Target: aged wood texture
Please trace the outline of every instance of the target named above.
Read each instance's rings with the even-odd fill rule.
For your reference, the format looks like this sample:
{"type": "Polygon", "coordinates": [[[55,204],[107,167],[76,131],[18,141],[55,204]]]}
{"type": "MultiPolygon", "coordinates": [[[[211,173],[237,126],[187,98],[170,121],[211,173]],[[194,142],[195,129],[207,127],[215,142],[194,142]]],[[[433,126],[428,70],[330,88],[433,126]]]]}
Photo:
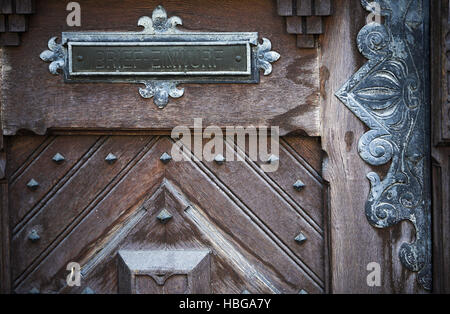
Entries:
{"type": "MultiPolygon", "coordinates": [[[[165,164],[159,159],[165,153],[170,153],[174,142],[169,137],[137,136],[88,136],[84,139],[74,136],[33,137],[13,137],[9,146],[10,160],[26,155],[6,170],[14,175],[14,181],[40,170],[62,167],[67,162],[64,176],[54,178],[40,179],[42,187],[49,192],[32,202],[22,202],[19,198],[11,197],[11,209],[26,218],[12,220],[13,289],[18,293],[39,292],[81,293],[87,289],[96,293],[116,293],[120,291],[149,291],[160,292],[188,290],[184,276],[179,276],[155,286],[141,278],[134,289],[127,281],[127,270],[122,267],[118,277],[117,258],[119,250],[142,252],[165,249],[188,251],[195,249],[211,250],[211,291],[215,293],[239,293],[245,290],[256,293],[297,293],[302,289],[311,293],[321,293],[327,290],[325,239],[323,196],[323,181],[319,172],[310,165],[319,163],[320,155],[303,153],[301,143],[308,143],[306,152],[320,152],[320,143],[315,140],[298,137],[284,138],[280,150],[279,171],[272,173],[261,172],[262,163],[250,161],[245,148],[228,139],[226,144],[236,160],[222,163],[199,161],[188,148],[184,153],[193,160],[180,162],[170,161],[165,164]],[[75,261],[82,265],[82,286],[71,288],[65,285],[66,265],[75,261]],[[51,155],[57,151],[68,158],[61,164],[56,164],[46,155],[51,155]],[[108,164],[104,157],[110,152],[119,158],[115,163],[108,164]],[[170,217],[162,224],[157,218],[164,209],[170,217]],[[295,190],[293,186],[297,179],[305,183],[303,190],[295,190]],[[28,236],[35,229],[40,238],[33,242],[28,236]],[[294,239],[301,233],[307,238],[302,244],[294,239]],[[118,290],[118,278],[124,282],[124,290],[118,290]],[[79,143],[90,143],[82,148],[79,143]]],[[[20,192],[23,199],[30,199],[39,189],[32,191],[22,184],[14,188],[20,192]]],[[[198,281],[198,289],[205,291],[207,283],[198,281]]],[[[155,275],[155,280],[163,280],[155,275]]]]}
{"type": "Polygon", "coordinates": [[[431,70],[432,87],[431,91],[433,145],[432,149],[433,163],[433,202],[433,244],[434,248],[433,255],[433,289],[435,293],[450,293],[450,275],[448,270],[450,262],[450,147],[450,79],[450,65],[449,56],[450,44],[449,40],[450,24],[449,0],[431,1],[431,38],[432,43],[431,50],[431,70]]]}
{"type": "Polygon", "coordinates": [[[286,17],[287,32],[291,34],[296,34],[297,38],[297,47],[302,48],[315,48],[317,39],[319,35],[324,33],[323,25],[325,17],[332,15],[332,0],[277,0],[278,14],[286,17]]]}
{"type": "Polygon", "coordinates": [[[0,2],[0,46],[20,46],[20,33],[26,32],[28,28],[28,23],[29,15],[34,13],[35,1],[33,0],[4,0],[0,2]]]}
{"type": "Polygon", "coordinates": [[[51,75],[48,71],[48,64],[39,59],[40,53],[47,49],[47,42],[53,36],[60,36],[62,31],[106,30],[111,31],[139,31],[136,22],[141,16],[149,15],[160,2],[143,0],[135,1],[82,1],[83,13],[82,27],[75,29],[68,27],[65,22],[65,2],[50,0],[36,3],[40,14],[33,16],[29,24],[29,31],[23,35],[23,46],[5,51],[4,61],[9,65],[3,70],[4,81],[3,88],[4,133],[11,136],[21,129],[27,129],[42,135],[49,129],[158,130],[168,130],[175,126],[192,123],[194,117],[204,117],[204,125],[279,125],[282,134],[294,131],[303,131],[312,136],[319,136],[319,75],[317,50],[306,51],[295,49],[296,38],[286,33],[285,19],[277,15],[276,2],[268,0],[262,1],[216,1],[200,0],[185,2],[171,0],[163,4],[169,16],[180,16],[183,20],[183,26],[188,30],[217,32],[224,31],[258,31],[261,38],[266,37],[271,40],[273,49],[281,54],[280,60],[275,63],[272,75],[262,78],[260,84],[185,84],[189,91],[181,98],[174,100],[163,110],[156,108],[151,100],[143,99],[138,93],[139,86],[123,84],[64,84],[61,77],[51,75]],[[102,15],[102,21],[97,20],[102,15]]]}
{"type": "Polygon", "coordinates": [[[330,184],[330,225],[332,272],[332,292],[337,293],[393,293],[397,292],[410,293],[423,292],[416,283],[416,275],[402,267],[398,258],[398,251],[402,242],[413,242],[413,229],[406,223],[391,229],[387,232],[378,230],[369,226],[364,210],[370,186],[365,174],[371,171],[383,173],[383,169],[370,168],[357,154],[357,141],[365,131],[363,124],[350,111],[342,110],[343,104],[333,95],[365,62],[356,47],[356,36],[364,24],[366,15],[359,3],[341,0],[335,2],[335,14],[326,20],[324,37],[321,43],[322,50],[321,61],[321,94],[324,107],[322,118],[322,145],[328,155],[324,163],[324,177],[330,184]],[[380,264],[382,280],[380,287],[368,287],[367,282],[367,265],[373,262],[380,264]]]}
{"type": "Polygon", "coordinates": [[[431,11],[432,17],[431,30],[432,42],[431,49],[432,85],[432,111],[433,143],[436,145],[450,145],[450,57],[449,53],[450,49],[450,21],[449,4],[448,0],[431,1],[431,11]]]}
{"type": "MultiPolygon", "coordinates": [[[[1,129],[0,132],[0,293],[11,293],[11,279],[10,256],[10,242],[11,238],[10,233],[10,228],[8,196],[7,168],[6,170],[7,161],[6,142],[1,129]]],[[[1,72],[3,65],[0,60],[0,72],[1,72]]],[[[2,55],[3,51],[0,47],[0,56],[2,55]]],[[[1,77],[0,79],[0,84],[2,84],[1,77]]],[[[0,111],[0,120],[2,115],[0,111]]]]}

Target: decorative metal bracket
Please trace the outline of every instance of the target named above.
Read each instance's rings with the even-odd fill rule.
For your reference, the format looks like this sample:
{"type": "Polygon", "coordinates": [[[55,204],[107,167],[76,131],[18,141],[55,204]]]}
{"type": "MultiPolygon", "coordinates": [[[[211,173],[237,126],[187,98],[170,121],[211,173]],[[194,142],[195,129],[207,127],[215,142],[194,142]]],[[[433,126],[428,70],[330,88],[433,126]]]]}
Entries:
{"type": "Polygon", "coordinates": [[[371,172],[367,176],[371,184],[371,188],[365,211],[370,224],[378,228],[385,228],[393,226],[407,219],[414,225],[416,232],[416,239],[414,243],[402,243],[399,254],[402,264],[411,271],[418,272],[418,281],[426,289],[432,289],[432,280],[431,207],[429,184],[430,176],[429,118],[428,89],[429,85],[428,68],[429,57],[428,52],[429,42],[428,25],[429,2],[424,0],[396,0],[376,0],[370,3],[366,0],[362,0],[362,5],[372,13],[384,16],[385,24],[370,23],[363,27],[358,36],[357,41],[359,50],[369,61],[335,94],[349,109],[371,129],[360,138],[358,151],[362,159],[370,165],[377,166],[391,162],[388,172],[382,180],[376,172],[371,172]],[[377,6],[381,11],[377,12],[377,6]]]}
{"type": "Polygon", "coordinates": [[[144,84],[146,88],[140,88],[139,93],[144,98],[153,98],[155,103],[160,109],[167,105],[169,97],[178,98],[183,96],[185,90],[176,88],[181,83],[259,83],[259,69],[264,70],[264,76],[272,73],[272,63],[281,58],[277,52],[271,51],[271,42],[264,37],[262,44],[258,43],[258,33],[203,33],[185,32],[177,29],[177,25],[182,25],[182,20],[178,17],[168,18],[165,9],[159,5],[153,12],[152,17],[141,17],[137,23],[144,28],[141,32],[117,33],[111,32],[107,33],[85,32],[63,33],[61,43],[56,43],[57,37],[51,38],[48,44],[49,50],[44,51],[40,56],[43,61],[50,62],[49,71],[55,75],[62,72],[66,82],[107,82],[144,84]]]}

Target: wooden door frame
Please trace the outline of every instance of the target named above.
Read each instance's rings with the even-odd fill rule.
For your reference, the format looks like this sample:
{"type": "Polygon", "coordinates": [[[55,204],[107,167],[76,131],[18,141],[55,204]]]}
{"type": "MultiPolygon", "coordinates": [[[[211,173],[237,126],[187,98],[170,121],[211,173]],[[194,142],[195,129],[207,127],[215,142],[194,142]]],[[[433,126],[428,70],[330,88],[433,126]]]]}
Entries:
{"type": "MultiPolygon", "coordinates": [[[[334,0],[334,15],[326,19],[324,30],[325,36],[320,37],[320,91],[322,108],[322,144],[326,155],[323,167],[324,177],[330,184],[328,192],[328,240],[330,278],[327,291],[333,293],[423,293],[422,289],[417,286],[415,273],[410,272],[402,267],[397,255],[399,244],[411,238],[411,228],[406,225],[398,226],[387,231],[371,228],[364,213],[365,205],[370,186],[365,174],[373,170],[359,156],[357,150],[357,141],[367,131],[363,124],[334,95],[350,77],[366,62],[357,49],[355,40],[359,31],[364,24],[367,13],[362,7],[359,0],[334,0]],[[368,273],[366,266],[372,262],[380,263],[382,271],[382,287],[368,287],[366,280],[368,273]]],[[[9,252],[9,222],[7,192],[8,187],[3,170],[1,174],[1,209],[0,232],[2,239],[0,245],[1,255],[0,266],[1,292],[7,293],[11,292],[9,252]]],[[[0,170],[5,168],[6,158],[2,140],[0,159],[0,170]]],[[[435,231],[435,239],[449,231],[435,231]]],[[[440,275],[449,276],[443,268],[440,275]]],[[[444,230],[450,228],[443,225],[444,230]]]]}

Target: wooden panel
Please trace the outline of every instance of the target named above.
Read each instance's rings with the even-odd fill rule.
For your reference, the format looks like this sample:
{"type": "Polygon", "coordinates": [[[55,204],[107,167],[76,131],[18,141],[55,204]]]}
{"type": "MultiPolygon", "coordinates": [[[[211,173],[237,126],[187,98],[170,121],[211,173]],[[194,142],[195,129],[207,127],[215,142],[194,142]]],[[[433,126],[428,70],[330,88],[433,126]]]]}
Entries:
{"type": "Polygon", "coordinates": [[[315,15],[322,16],[327,16],[332,14],[332,1],[330,0],[315,0],[315,15]]]}
{"type": "MultiPolygon", "coordinates": [[[[190,161],[162,163],[159,159],[164,152],[170,152],[173,142],[167,136],[153,139],[135,136],[113,136],[103,142],[82,168],[34,215],[14,233],[13,242],[14,291],[18,293],[27,293],[32,290],[44,293],[80,293],[88,289],[97,293],[118,293],[118,280],[117,255],[119,250],[138,251],[165,249],[184,250],[211,249],[211,288],[213,293],[239,293],[245,290],[256,293],[297,293],[302,289],[312,293],[321,293],[325,289],[324,266],[324,244],[321,221],[312,227],[298,214],[292,204],[300,201],[299,208],[307,204],[307,198],[299,198],[291,203],[285,200],[296,197],[274,187],[285,185],[283,177],[289,170],[310,175],[301,161],[292,157],[292,150],[281,153],[282,163],[280,173],[270,178],[259,172],[247,162],[230,162],[218,167],[213,163],[190,161]],[[82,265],[82,286],[72,288],[65,285],[65,266],[74,260],[82,265]],[[104,156],[109,150],[119,157],[116,163],[105,167],[104,156]],[[39,229],[40,239],[33,243],[26,238],[31,228],[39,229]],[[158,221],[157,217],[163,208],[172,216],[165,225],[158,221]],[[298,243],[293,239],[300,231],[308,237],[305,243],[298,243]],[[239,181],[253,187],[252,194],[261,196],[258,201],[239,181]]],[[[181,291],[185,282],[177,277],[161,291],[181,291]]],[[[149,282],[140,280],[137,289],[151,289],[149,282]]],[[[72,137],[59,136],[63,138],[71,143],[72,137]]],[[[311,188],[321,190],[321,184],[311,188]]]]}
{"type": "Polygon", "coordinates": [[[450,44],[449,40],[450,22],[449,1],[445,0],[431,1],[431,40],[433,44],[431,48],[431,58],[432,122],[432,137],[435,144],[432,148],[433,164],[433,234],[433,293],[450,293],[450,275],[448,269],[450,262],[450,180],[450,93],[450,63],[449,56],[450,44]]]}
{"type": "Polygon", "coordinates": [[[309,16],[313,15],[313,4],[314,0],[296,0],[297,2],[297,15],[300,16],[309,16]]]}
{"type": "MultiPolygon", "coordinates": [[[[62,78],[51,75],[48,70],[48,65],[39,59],[40,53],[46,49],[48,40],[53,36],[60,36],[61,31],[74,31],[61,21],[61,12],[65,12],[66,3],[56,0],[37,2],[39,14],[30,19],[29,31],[23,35],[23,44],[20,48],[5,50],[5,59],[9,67],[5,69],[2,86],[4,98],[4,131],[8,136],[20,129],[28,129],[42,135],[48,128],[59,129],[84,128],[93,129],[170,129],[176,126],[192,123],[194,118],[203,116],[205,125],[279,125],[282,134],[302,130],[313,137],[319,135],[319,78],[317,50],[303,51],[296,49],[296,38],[286,33],[284,17],[274,17],[276,2],[269,0],[238,1],[234,0],[219,1],[199,0],[184,2],[171,0],[164,3],[169,15],[177,15],[183,19],[183,26],[192,31],[258,31],[260,36],[270,38],[273,48],[283,56],[274,66],[274,71],[270,76],[262,77],[260,84],[212,84],[205,85],[185,84],[185,95],[179,99],[172,99],[164,110],[157,109],[152,100],[144,99],[138,93],[139,84],[64,84],[62,78]]],[[[84,1],[83,6],[83,25],[76,31],[95,30],[121,31],[126,30],[137,31],[136,22],[142,15],[149,15],[160,2],[154,1],[113,0],[109,1],[84,1]],[[97,20],[100,15],[104,17],[101,21],[97,20]]]]}
{"type": "Polygon", "coordinates": [[[0,0],[0,13],[5,14],[11,14],[13,13],[13,9],[12,0],[0,0]]]}
{"type": "MultiPolygon", "coordinates": [[[[80,215],[91,210],[97,202],[96,198],[105,190],[110,190],[109,185],[114,184],[112,180],[116,178],[149,140],[145,137],[111,137],[106,141],[88,158],[77,172],[72,174],[65,184],[57,190],[51,198],[46,200],[45,204],[27,221],[26,226],[15,227],[12,243],[12,249],[18,252],[14,256],[13,277],[17,278],[34,259],[76,218],[80,219],[80,215]],[[42,238],[34,244],[27,238],[32,230],[37,230],[42,238]],[[116,163],[108,164],[104,159],[110,152],[118,157],[116,163]]],[[[72,142],[64,137],[65,142],[72,142]]]]}
{"type": "Polygon", "coordinates": [[[11,137],[8,143],[8,154],[7,167],[8,177],[16,177],[15,171],[18,171],[19,167],[25,167],[24,163],[27,161],[30,162],[35,159],[30,155],[34,154],[37,155],[51,142],[51,138],[47,137],[37,136],[19,136],[15,137],[11,137]]]}
{"type": "Polygon", "coordinates": [[[278,15],[283,16],[292,16],[293,14],[293,1],[291,0],[277,0],[278,15]]]}
{"type": "Polygon", "coordinates": [[[72,168],[97,140],[97,137],[85,137],[81,136],[70,141],[63,137],[57,137],[26,166],[26,168],[15,176],[11,178],[10,184],[11,188],[10,194],[11,206],[11,220],[14,227],[24,218],[26,214],[36,206],[61,179],[65,177],[68,172],[72,168]],[[51,159],[58,153],[62,154],[67,159],[62,164],[58,165],[51,159]],[[33,179],[40,185],[35,191],[30,190],[26,185],[33,179]]]}
{"type": "Polygon", "coordinates": [[[431,94],[433,140],[435,145],[450,145],[450,39],[449,35],[450,29],[450,19],[449,4],[448,0],[431,1],[431,41],[434,43],[431,48],[431,64],[432,70],[431,75],[432,85],[431,83],[432,96],[431,94]]]}
{"type": "Polygon", "coordinates": [[[25,32],[27,29],[27,18],[23,15],[19,15],[15,14],[13,15],[9,15],[8,18],[8,30],[11,32],[25,32]]]}
{"type": "Polygon", "coordinates": [[[166,147],[162,146],[143,145],[144,150],[125,177],[119,180],[113,186],[114,193],[108,193],[102,197],[101,201],[88,211],[82,221],[75,221],[64,234],[59,237],[57,243],[55,243],[37,260],[15,282],[17,292],[26,293],[35,287],[41,291],[58,291],[63,288],[58,278],[65,278],[64,274],[66,265],[72,261],[79,261],[84,253],[88,253],[97,241],[102,242],[115,222],[120,225],[124,215],[139,206],[139,201],[154,188],[156,184],[161,182],[161,177],[164,169],[162,164],[159,160],[159,156],[165,151],[166,147]]]}
{"type": "Polygon", "coordinates": [[[31,14],[35,12],[35,0],[15,0],[15,12],[18,14],[31,14]]]}
{"type": "Polygon", "coordinates": [[[0,293],[10,293],[11,289],[11,276],[10,253],[10,232],[9,221],[8,198],[7,199],[8,191],[8,184],[4,181],[0,183],[0,248],[0,293]]]}

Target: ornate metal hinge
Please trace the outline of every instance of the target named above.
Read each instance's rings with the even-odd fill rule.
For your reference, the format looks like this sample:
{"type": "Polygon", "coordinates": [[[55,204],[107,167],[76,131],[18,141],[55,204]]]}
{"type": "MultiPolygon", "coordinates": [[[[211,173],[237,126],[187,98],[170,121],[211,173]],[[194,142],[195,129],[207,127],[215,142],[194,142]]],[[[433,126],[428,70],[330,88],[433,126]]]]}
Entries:
{"type": "Polygon", "coordinates": [[[49,49],[41,54],[41,59],[50,63],[49,69],[52,74],[63,73],[66,82],[101,82],[136,83],[146,85],[138,91],[143,98],[153,98],[155,103],[160,109],[167,105],[169,97],[176,98],[183,96],[184,90],[177,87],[181,83],[260,83],[259,69],[264,70],[264,76],[272,73],[272,63],[281,58],[278,53],[271,51],[271,42],[263,37],[263,43],[258,43],[258,33],[207,33],[183,32],[176,27],[183,23],[179,17],[168,18],[165,9],[159,5],[153,12],[152,17],[141,17],[137,23],[144,28],[141,32],[120,33],[116,32],[83,32],[63,33],[61,44],[57,43],[57,37],[50,38],[49,49]]]}
{"type": "Polygon", "coordinates": [[[357,41],[359,50],[369,61],[335,94],[349,109],[371,129],[360,138],[358,151],[362,159],[370,165],[379,166],[391,162],[389,170],[383,178],[373,171],[367,175],[371,185],[370,195],[366,204],[366,214],[370,223],[377,228],[385,228],[393,226],[406,219],[414,225],[416,232],[416,239],[414,243],[402,243],[399,254],[402,264],[410,270],[418,273],[418,280],[425,289],[432,289],[432,267],[430,179],[429,116],[428,89],[429,85],[428,70],[429,57],[428,52],[428,22],[429,2],[424,0],[377,0],[373,2],[362,0],[363,6],[374,14],[383,15],[386,24],[370,23],[363,27],[358,36],[357,41]]]}

